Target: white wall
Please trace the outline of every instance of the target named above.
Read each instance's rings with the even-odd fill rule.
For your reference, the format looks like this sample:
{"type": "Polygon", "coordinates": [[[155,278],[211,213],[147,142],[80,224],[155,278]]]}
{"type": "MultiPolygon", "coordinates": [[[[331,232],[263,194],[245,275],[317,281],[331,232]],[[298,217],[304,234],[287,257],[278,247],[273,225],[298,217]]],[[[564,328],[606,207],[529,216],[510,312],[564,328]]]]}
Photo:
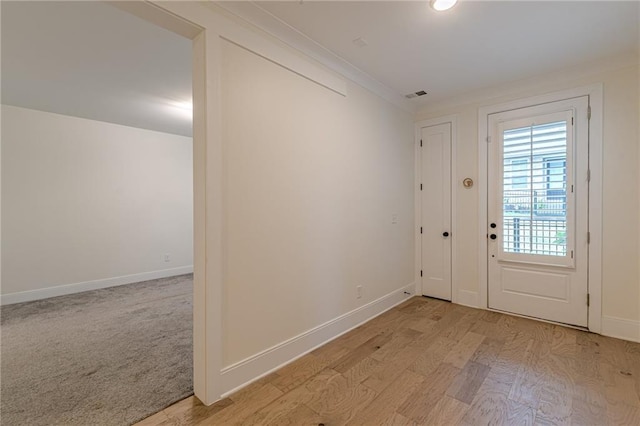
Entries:
{"type": "Polygon", "coordinates": [[[193,198],[192,145],[191,138],[9,106],[2,107],[2,302],[8,303],[188,272],[192,269],[193,198]],[[164,254],[170,254],[170,262],[164,262],[164,254]]]}
{"type": "Polygon", "coordinates": [[[225,153],[226,269],[223,322],[223,363],[227,366],[274,346],[413,283],[413,189],[414,177],[413,116],[352,83],[347,83],[347,96],[342,96],[234,44],[222,41],[222,88],[223,140],[225,153]],[[363,285],[362,299],[356,299],[356,285],[363,285]],[[398,223],[392,224],[392,214],[398,215],[398,223]]]}
{"type": "Polygon", "coordinates": [[[477,215],[479,205],[477,187],[465,190],[460,183],[466,176],[478,180],[478,109],[483,106],[596,83],[604,83],[603,198],[603,333],[614,334],[628,338],[640,338],[640,278],[638,264],[640,253],[640,220],[639,199],[640,177],[639,136],[640,96],[639,89],[640,79],[637,57],[632,57],[589,66],[556,73],[485,90],[433,105],[417,114],[416,121],[454,114],[458,115],[457,177],[457,206],[458,242],[457,259],[465,259],[456,266],[461,290],[478,292],[478,272],[477,255],[479,233],[477,215]],[[610,329],[616,324],[627,330],[626,337],[610,329]]]}

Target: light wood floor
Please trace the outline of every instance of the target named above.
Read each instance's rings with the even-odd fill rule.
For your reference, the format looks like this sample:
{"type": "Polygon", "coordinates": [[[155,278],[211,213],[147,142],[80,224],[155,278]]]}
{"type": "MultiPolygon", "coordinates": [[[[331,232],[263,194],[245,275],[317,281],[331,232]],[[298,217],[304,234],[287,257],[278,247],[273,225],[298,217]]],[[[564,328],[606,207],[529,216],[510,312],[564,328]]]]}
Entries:
{"type": "Polygon", "coordinates": [[[417,424],[440,425],[640,425],[640,345],[554,325],[461,306],[427,298],[416,297],[210,407],[204,406],[193,397],[179,402],[143,421],[138,425],[345,425],[406,425],[417,424]]]}

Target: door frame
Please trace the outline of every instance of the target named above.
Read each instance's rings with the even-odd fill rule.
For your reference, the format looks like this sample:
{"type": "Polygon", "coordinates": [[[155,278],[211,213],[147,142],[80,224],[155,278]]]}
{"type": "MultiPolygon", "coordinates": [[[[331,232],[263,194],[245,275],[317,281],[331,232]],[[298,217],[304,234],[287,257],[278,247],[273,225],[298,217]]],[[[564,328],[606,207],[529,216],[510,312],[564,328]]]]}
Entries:
{"type": "Polygon", "coordinates": [[[588,259],[588,291],[590,295],[590,304],[588,308],[588,330],[601,334],[602,324],[602,161],[603,139],[603,85],[600,83],[516,100],[498,104],[479,107],[478,117],[478,180],[479,202],[479,247],[479,279],[478,308],[488,309],[488,259],[487,236],[488,210],[488,155],[489,115],[522,108],[584,96],[589,96],[589,104],[591,108],[591,117],[589,123],[589,164],[590,176],[588,210],[588,229],[590,236],[588,259]]]}
{"type": "Polygon", "coordinates": [[[450,115],[432,119],[424,120],[415,123],[415,148],[414,146],[415,168],[414,203],[415,209],[415,236],[414,247],[415,257],[414,261],[415,269],[414,273],[416,286],[415,289],[416,294],[422,295],[421,264],[422,259],[421,238],[420,228],[422,217],[420,183],[421,185],[421,165],[422,167],[420,147],[421,129],[425,127],[429,127],[444,124],[450,124],[451,128],[451,166],[450,170],[451,180],[451,226],[450,230],[451,238],[451,303],[460,303],[458,295],[458,283],[456,266],[457,264],[457,237],[456,214],[457,162],[457,131],[458,115],[450,115]]]}
{"type": "Polygon", "coordinates": [[[222,258],[219,250],[222,233],[222,183],[221,172],[220,113],[219,105],[210,105],[206,99],[219,97],[219,87],[207,81],[207,70],[214,69],[218,59],[206,53],[208,48],[219,36],[198,23],[196,19],[191,19],[167,9],[168,5],[156,4],[149,1],[123,2],[107,1],[113,6],[192,41],[193,167],[193,238],[194,277],[193,282],[193,384],[195,396],[207,406],[218,400],[224,389],[219,373],[222,363],[221,345],[222,341],[222,305],[221,301],[223,277],[222,258]]]}

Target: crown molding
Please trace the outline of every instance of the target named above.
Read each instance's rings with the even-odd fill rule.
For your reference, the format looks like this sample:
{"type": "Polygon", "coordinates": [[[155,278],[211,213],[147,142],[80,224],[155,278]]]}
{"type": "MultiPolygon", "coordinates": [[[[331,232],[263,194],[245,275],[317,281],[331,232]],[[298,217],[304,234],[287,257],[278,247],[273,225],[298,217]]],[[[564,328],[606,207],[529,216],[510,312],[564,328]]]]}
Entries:
{"type": "Polygon", "coordinates": [[[352,64],[298,30],[272,14],[253,1],[237,2],[213,1],[215,5],[237,18],[257,28],[272,37],[318,62],[324,66],[370,91],[407,112],[416,113],[417,105],[352,64]]]}

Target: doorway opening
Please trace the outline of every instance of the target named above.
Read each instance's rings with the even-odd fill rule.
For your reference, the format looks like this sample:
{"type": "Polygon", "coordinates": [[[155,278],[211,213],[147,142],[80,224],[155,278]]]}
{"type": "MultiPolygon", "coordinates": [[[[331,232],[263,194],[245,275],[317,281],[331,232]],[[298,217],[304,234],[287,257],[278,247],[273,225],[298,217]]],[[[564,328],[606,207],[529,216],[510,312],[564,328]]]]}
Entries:
{"type": "MultiPolygon", "coordinates": [[[[177,251],[168,251],[162,250],[161,253],[153,256],[148,256],[154,258],[154,261],[160,263],[160,266],[166,269],[179,269],[170,267],[178,263],[180,255],[177,251]]],[[[122,155],[120,159],[128,160],[129,162],[126,170],[129,171],[130,169],[134,172],[142,170],[147,165],[151,163],[151,156],[145,155],[142,153],[141,157],[134,160],[133,156],[122,155]]],[[[186,190],[181,192],[189,192],[189,197],[191,194],[194,182],[195,181],[199,188],[203,188],[205,186],[202,182],[202,176],[197,174],[193,169],[193,164],[190,164],[192,160],[182,153],[181,158],[183,161],[186,157],[186,164],[188,165],[189,169],[188,173],[191,175],[186,178],[186,183],[192,187],[188,191],[186,190]]],[[[107,279],[101,281],[105,281],[99,284],[100,287],[95,287],[98,285],[94,282],[98,280],[93,280],[89,278],[85,278],[81,286],[77,286],[76,288],[81,290],[92,290],[95,288],[106,287],[125,283],[114,280],[109,281],[109,283],[107,279]]],[[[119,124],[121,123],[113,124],[117,121],[106,118],[104,120],[97,117],[80,117],[84,119],[99,121],[103,122],[105,127],[114,126],[121,126],[120,129],[126,126],[132,129],[137,127],[133,124],[119,124]]],[[[58,96],[59,99],[67,99],[65,100],[73,99],[77,95],[83,91],[82,87],[83,80],[82,82],[78,79],[73,79],[74,83],[78,85],[77,91],[73,90],[69,90],[61,96],[58,96]]],[[[139,278],[135,270],[131,273],[125,272],[117,272],[118,277],[116,278],[121,278],[124,274],[128,274],[127,279],[136,280],[131,282],[143,281],[154,278],[147,275],[142,274],[139,278]]],[[[118,222],[118,220],[122,219],[121,222],[125,220],[122,218],[126,215],[122,215],[122,217],[114,215],[107,215],[106,219],[100,222],[101,228],[106,228],[114,222],[118,222]]],[[[137,198],[137,202],[141,204],[136,204],[136,200],[123,202],[122,205],[126,205],[128,207],[138,207],[141,209],[143,202],[145,193],[141,192],[137,198]]],[[[70,149],[65,152],[70,155],[69,156],[78,154],[78,152],[83,150],[90,151],[90,143],[83,146],[79,146],[77,150],[70,149]]],[[[96,187],[95,183],[92,179],[84,178],[78,176],[77,182],[83,183],[87,186],[95,189],[96,187]]],[[[122,240],[121,245],[117,245],[113,247],[119,247],[120,252],[125,252],[130,249],[133,244],[127,245],[127,241],[126,236],[122,240]]],[[[127,68],[126,64],[132,62],[125,60],[123,61],[114,62],[115,67],[120,66],[119,70],[124,74],[127,68]]],[[[151,183],[154,180],[158,181],[161,179],[153,179],[153,173],[150,172],[146,173],[138,173],[142,178],[151,183]]],[[[172,105],[168,105],[166,106],[175,110],[181,110],[183,111],[176,111],[183,114],[189,113],[185,107],[186,106],[172,105]]],[[[89,4],[84,4],[84,6],[89,7],[95,6],[98,7],[105,7],[112,10],[112,12],[117,10],[112,8],[112,6],[107,5],[104,3],[94,3],[89,4]]],[[[148,216],[147,219],[141,218],[138,221],[139,228],[143,228],[148,225],[152,221],[148,216]]],[[[79,241],[83,237],[92,236],[88,231],[84,233],[75,233],[75,238],[79,241]]],[[[200,30],[194,27],[189,30],[191,35],[190,38],[191,40],[199,34],[200,30]]],[[[164,182],[165,186],[170,188],[174,187],[178,187],[175,181],[167,180],[169,181],[164,182]]],[[[195,228],[195,234],[198,234],[198,230],[202,230],[202,226],[201,222],[196,219],[195,228]]],[[[99,372],[89,369],[87,376],[90,377],[98,377],[99,372]]],[[[196,159],[196,163],[197,161],[196,169],[200,171],[204,169],[200,161],[204,161],[204,159],[200,160],[200,158],[196,159]]],[[[59,239],[60,252],[68,246],[63,239],[59,239]]],[[[118,175],[118,173],[115,173],[108,175],[114,178],[112,179],[105,179],[115,185],[116,178],[118,175]]],[[[75,267],[75,270],[80,270],[79,266],[82,262],[77,261],[75,265],[71,262],[67,263],[68,266],[75,267]]],[[[93,156],[99,159],[96,161],[98,165],[107,163],[107,159],[100,159],[101,157],[97,155],[93,156]]],[[[204,253],[200,254],[201,248],[197,246],[195,249],[195,257],[203,257],[204,253]]],[[[92,168],[93,168],[94,173],[99,174],[102,168],[86,167],[89,169],[86,171],[90,173],[92,168]]],[[[87,207],[88,203],[82,204],[83,203],[78,203],[79,208],[88,210],[87,207]]],[[[56,75],[55,70],[52,71],[53,66],[46,68],[51,75],[56,75]]],[[[120,256],[130,259],[134,257],[136,253],[141,253],[143,250],[137,250],[137,252],[130,256],[120,256]]],[[[118,182],[119,188],[121,189],[127,187],[125,181],[124,183],[118,182]]],[[[160,173],[167,172],[163,175],[169,175],[167,168],[160,170],[156,170],[160,173]]],[[[113,267],[114,261],[110,258],[106,258],[107,263],[111,262],[109,266],[113,267]]],[[[197,270],[202,267],[197,265],[195,266],[196,272],[196,276],[202,273],[197,270]]],[[[167,225],[165,230],[167,230],[172,224],[171,220],[167,220],[167,225]]],[[[193,316],[193,312],[189,309],[188,316],[190,321],[193,316]]],[[[193,253],[192,244],[187,244],[189,252],[193,253]]],[[[129,236],[133,236],[135,226],[132,226],[129,236]]],[[[160,234],[155,234],[160,237],[169,235],[171,233],[167,231],[164,235],[160,234]]],[[[70,186],[64,186],[64,190],[70,193],[70,186]]],[[[88,166],[88,163],[82,162],[75,163],[79,165],[84,165],[88,166]]],[[[53,163],[56,157],[52,156],[48,158],[53,163]]],[[[199,145],[197,141],[194,145],[193,149],[197,149],[199,145]]],[[[82,34],[82,32],[75,33],[75,38],[79,38],[79,34],[82,34]]],[[[41,111],[37,111],[33,114],[46,114],[41,111]]],[[[86,132],[79,130],[78,129],[77,133],[83,133],[86,137],[86,132]]],[[[149,74],[149,79],[151,80],[155,74],[151,73],[153,74],[149,74]]],[[[93,50],[101,50],[96,48],[96,45],[92,45],[93,50]]],[[[144,60],[148,60],[149,58],[142,59],[142,56],[139,62],[144,62],[144,60]]],[[[3,146],[8,141],[3,137],[3,146]]],[[[60,156],[64,158],[63,150],[60,151],[60,156]]],[[[38,93],[39,98],[43,99],[42,93],[38,93]]],[[[129,15],[130,20],[132,18],[139,21],[138,18],[133,17],[129,15]]],[[[149,153],[154,147],[147,147],[149,153]]],[[[106,256],[101,256],[103,257],[97,257],[104,261],[106,256]]],[[[44,18],[46,19],[53,20],[51,16],[49,16],[44,18]]],[[[55,179],[51,178],[49,183],[53,184],[54,180],[55,179]]],[[[188,202],[193,206],[194,203],[192,199],[188,202]]],[[[110,33],[114,27],[118,27],[118,25],[110,27],[110,33]]],[[[3,79],[7,78],[7,74],[3,73],[3,79]]],[[[40,234],[43,240],[45,236],[44,233],[40,234]]],[[[191,233],[191,229],[188,229],[187,232],[189,235],[191,233]]],[[[135,142],[137,136],[133,136],[133,141],[135,142]]],[[[79,16],[79,21],[82,22],[82,16],[79,16]]],[[[185,26],[186,22],[181,22],[181,25],[185,26]]],[[[179,101],[182,99],[171,99],[174,101],[179,101]]],[[[191,96],[190,89],[188,94],[190,99],[191,96]]],[[[151,245],[161,246],[161,243],[151,245]]],[[[5,279],[4,282],[5,284],[10,281],[5,279]]],[[[51,295],[56,296],[61,295],[54,293],[51,295]]],[[[78,63],[78,67],[82,67],[82,64],[78,63]]],[[[7,219],[7,216],[3,215],[3,219],[7,219]]],[[[121,352],[125,355],[127,355],[126,351],[121,352]]],[[[91,77],[95,77],[97,82],[98,78],[94,75],[91,77]]],[[[39,5],[36,4],[31,4],[35,7],[39,5]]],[[[100,197],[96,196],[95,199],[101,199],[100,197]]],[[[197,75],[203,75],[202,71],[197,75]]],[[[86,108],[86,112],[90,110],[90,108],[86,108]]],[[[97,131],[96,134],[100,134],[102,132],[97,131]]],[[[8,251],[5,251],[4,255],[8,254],[8,251]]],[[[57,255],[57,253],[53,252],[52,255],[57,255]]],[[[114,76],[119,73],[115,73],[111,75],[114,76]]],[[[20,108],[27,108],[27,106],[23,106],[20,108]]],[[[53,81],[53,78],[50,78],[49,81],[53,81]]],[[[178,222],[177,218],[173,223],[178,222]]],[[[107,278],[114,278],[107,275],[107,278]]],[[[29,31],[33,33],[33,28],[29,31]]],[[[3,96],[7,93],[3,91],[3,96]]],[[[137,128],[142,130],[142,126],[137,128]]],[[[68,289],[63,289],[60,291],[65,291],[68,289]]],[[[3,61],[4,66],[7,62],[3,61]]],[[[6,28],[3,24],[3,30],[6,28]]],[[[199,88],[202,89],[202,83],[199,88]]],[[[3,172],[6,170],[3,166],[3,172]]],[[[179,220],[182,221],[182,215],[179,220]]],[[[136,252],[136,250],[131,250],[132,252],[136,252]]],[[[56,112],[57,115],[62,113],[56,112]]],[[[33,22],[29,24],[33,26],[33,22]]],[[[60,73],[60,75],[64,75],[64,73],[60,73]]],[[[131,131],[135,133],[135,129],[131,131]]],[[[123,166],[121,171],[125,169],[123,166]]],[[[97,190],[93,192],[97,194],[97,190]]],[[[41,211],[45,211],[44,207],[41,211]]],[[[189,217],[188,219],[190,220],[193,218],[189,217]]],[[[3,240],[5,236],[3,232],[3,240]]],[[[144,312],[140,311],[139,313],[141,314],[144,312]]],[[[135,322],[135,319],[131,321],[131,322],[135,322]]],[[[192,360],[188,360],[190,364],[192,360]]],[[[69,113],[70,117],[73,114],[69,113]]],[[[191,214],[188,212],[188,217],[191,214]]],[[[119,251],[115,250],[116,254],[119,251]]],[[[115,94],[114,98],[118,96],[115,94]]],[[[103,136],[106,132],[102,133],[103,136]]],[[[79,2],[78,5],[82,5],[79,2]]],[[[188,32],[187,30],[182,32],[188,32]]],[[[135,63],[139,63],[136,60],[135,63]]],[[[46,80],[45,78],[40,80],[46,80]]],[[[57,83],[54,80],[53,83],[57,83]]],[[[58,86],[62,86],[59,83],[58,86]]],[[[145,107],[143,105],[141,109],[145,107]]],[[[143,131],[138,133],[144,133],[143,131]]],[[[134,183],[131,180],[130,183],[134,183]]],[[[204,234],[201,231],[200,234],[204,234]]],[[[2,348],[6,350],[6,347],[2,348]]],[[[5,359],[3,356],[3,362],[5,359]]],[[[134,360],[133,363],[137,363],[134,360]]],[[[198,375],[202,377],[202,374],[198,375]]],[[[190,72],[189,77],[191,78],[190,72]]],[[[198,198],[201,200],[202,197],[198,198]]],[[[123,13],[119,11],[118,13],[123,13]]],[[[5,15],[3,12],[3,17],[5,15]]],[[[102,53],[107,53],[103,51],[102,53]]],[[[3,131],[5,128],[3,126],[3,131]]],[[[196,277],[196,282],[198,279],[196,277]]],[[[201,117],[198,119],[201,120],[201,117]]],[[[157,132],[161,131],[156,130],[157,132]]],[[[193,261],[190,262],[193,264],[193,261]]],[[[67,292],[71,293],[72,291],[67,292]]],[[[189,66],[191,65],[189,62],[189,66]]],[[[155,216],[159,216],[159,214],[155,216]]],[[[189,236],[191,239],[191,235],[189,236]]],[[[58,264],[60,265],[60,261],[58,264]]],[[[144,270],[145,272],[148,270],[144,270]]]]}

